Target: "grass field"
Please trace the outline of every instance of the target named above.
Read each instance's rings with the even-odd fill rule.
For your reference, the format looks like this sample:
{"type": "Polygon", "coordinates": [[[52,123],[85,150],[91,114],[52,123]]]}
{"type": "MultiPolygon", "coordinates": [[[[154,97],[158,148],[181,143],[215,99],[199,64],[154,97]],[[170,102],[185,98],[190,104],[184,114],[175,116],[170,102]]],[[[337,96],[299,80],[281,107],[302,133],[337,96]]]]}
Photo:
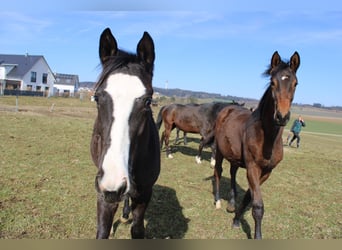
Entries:
{"type": "MultiPolygon", "coordinates": [[[[94,239],[96,231],[96,196],[94,185],[96,169],[91,160],[89,150],[89,143],[96,111],[94,103],[76,99],[19,97],[19,112],[15,112],[15,97],[0,97],[0,148],[1,152],[0,163],[0,238],[52,239],[79,238],[94,239]]],[[[342,239],[342,184],[342,120],[333,116],[326,116],[311,114],[304,116],[307,124],[302,133],[301,149],[286,147],[284,159],[273,172],[270,178],[262,187],[265,210],[263,222],[263,237],[267,239],[342,239]]],[[[245,214],[241,229],[230,229],[233,216],[225,211],[225,206],[220,210],[216,210],[213,203],[212,170],[209,163],[210,152],[207,148],[204,153],[204,162],[200,165],[196,165],[194,157],[197,152],[199,137],[195,135],[189,135],[189,145],[185,146],[181,143],[173,147],[174,159],[166,159],[164,149],[162,153],[162,168],[160,176],[154,188],[154,194],[146,215],[146,238],[219,239],[247,239],[254,233],[254,222],[249,209],[245,214]]],[[[115,233],[111,238],[130,238],[129,225],[118,223],[119,213],[115,216],[115,233]]],[[[223,201],[228,199],[228,187],[230,182],[228,165],[225,161],[221,189],[223,201]]],[[[240,169],[237,176],[240,201],[247,187],[244,169],[240,169]]],[[[299,112],[293,112],[291,123],[299,112]]],[[[286,138],[288,129],[283,136],[286,138]]]]}

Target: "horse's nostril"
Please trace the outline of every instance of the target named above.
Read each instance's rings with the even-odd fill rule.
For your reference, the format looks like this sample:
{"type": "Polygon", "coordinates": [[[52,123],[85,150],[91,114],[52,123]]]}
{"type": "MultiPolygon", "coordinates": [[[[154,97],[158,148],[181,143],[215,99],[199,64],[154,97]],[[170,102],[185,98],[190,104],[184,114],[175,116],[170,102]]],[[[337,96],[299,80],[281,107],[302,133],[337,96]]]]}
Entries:
{"type": "Polygon", "coordinates": [[[281,116],[283,115],[278,111],[276,113],[276,123],[281,126],[285,126],[289,120],[290,116],[290,112],[288,112],[285,116],[281,116]]]}
{"type": "Polygon", "coordinates": [[[120,201],[119,198],[118,192],[114,191],[112,192],[106,191],[103,193],[105,201],[109,203],[119,202],[120,201]]]}

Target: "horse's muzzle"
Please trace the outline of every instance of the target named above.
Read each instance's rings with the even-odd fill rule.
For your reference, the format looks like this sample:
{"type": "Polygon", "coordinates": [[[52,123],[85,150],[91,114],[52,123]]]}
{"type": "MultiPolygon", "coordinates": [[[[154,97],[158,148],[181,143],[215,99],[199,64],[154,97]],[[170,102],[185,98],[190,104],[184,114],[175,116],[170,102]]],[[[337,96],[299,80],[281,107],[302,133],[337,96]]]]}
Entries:
{"type": "Polygon", "coordinates": [[[275,117],[275,121],[276,125],[281,126],[286,126],[286,125],[288,122],[290,118],[290,112],[289,112],[284,116],[278,111],[277,110],[275,117]]]}
{"type": "Polygon", "coordinates": [[[110,191],[100,188],[99,184],[100,176],[96,176],[95,181],[95,188],[97,191],[103,198],[106,202],[111,203],[119,202],[124,199],[123,198],[126,193],[127,189],[127,179],[124,179],[124,181],[120,187],[120,188],[114,191],[110,191]]]}
{"type": "Polygon", "coordinates": [[[122,200],[126,191],[127,186],[127,182],[124,182],[122,186],[116,191],[105,191],[103,192],[104,200],[109,203],[113,203],[118,202],[122,200]]]}

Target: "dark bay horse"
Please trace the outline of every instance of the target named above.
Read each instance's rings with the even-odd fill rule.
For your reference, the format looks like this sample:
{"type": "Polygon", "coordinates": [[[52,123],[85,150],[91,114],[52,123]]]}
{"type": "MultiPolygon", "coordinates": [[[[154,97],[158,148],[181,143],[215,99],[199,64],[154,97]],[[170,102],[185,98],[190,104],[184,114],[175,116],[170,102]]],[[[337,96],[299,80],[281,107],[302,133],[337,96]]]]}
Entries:
{"type": "Polygon", "coordinates": [[[150,106],[153,92],[152,82],[155,54],[153,41],[149,34],[145,31],[137,46],[137,54],[132,54],[118,49],[116,41],[108,27],[100,36],[99,54],[102,67],[102,72],[95,87],[95,99],[97,103],[97,116],[94,125],[91,143],[91,153],[93,161],[98,170],[95,180],[95,187],[97,191],[97,231],[96,238],[108,238],[113,223],[113,219],[120,201],[125,199],[125,208],[131,198],[131,209],[133,216],[131,231],[132,238],[144,238],[145,233],[144,220],[145,211],[151,198],[152,188],[160,173],[160,156],[159,135],[152,114],[150,106]]]}
{"type": "Polygon", "coordinates": [[[169,138],[172,130],[177,127],[179,129],[185,132],[200,134],[202,138],[200,142],[198,154],[196,157],[196,162],[201,164],[201,156],[203,147],[210,145],[212,149],[212,160],[214,159],[215,153],[215,145],[212,143],[213,141],[214,126],[217,115],[224,107],[235,104],[236,105],[238,103],[212,102],[214,103],[194,104],[172,104],[164,106],[161,108],[158,114],[156,123],[159,130],[163,121],[165,129],[162,134],[160,142],[161,147],[163,146],[163,142],[165,142],[166,151],[166,155],[168,158],[172,158],[171,149],[169,146],[169,138]]]}
{"type": "Polygon", "coordinates": [[[214,173],[215,179],[215,197],[216,207],[220,209],[220,195],[219,190],[222,171],[222,163],[224,158],[230,162],[231,187],[229,204],[227,210],[232,212],[235,211],[235,216],[233,222],[233,227],[239,227],[242,214],[252,200],[252,213],[255,223],[255,232],[254,237],[258,239],[262,238],[261,227],[261,223],[264,212],[264,207],[260,187],[268,178],[272,171],[283,158],[283,149],[282,134],[285,126],[290,118],[290,109],[294,95],[297,83],[296,73],[300,63],[300,58],[297,52],[293,54],[289,62],[283,62],[276,51],[272,57],[270,66],[264,74],[270,76],[270,84],[262,97],[256,110],[252,112],[250,110],[236,106],[230,106],[223,109],[218,115],[216,123],[215,134],[217,148],[216,153],[216,161],[214,173]],[[239,167],[246,168],[249,187],[239,208],[235,210],[235,197],[237,196],[236,185],[236,174],[239,167]]]}

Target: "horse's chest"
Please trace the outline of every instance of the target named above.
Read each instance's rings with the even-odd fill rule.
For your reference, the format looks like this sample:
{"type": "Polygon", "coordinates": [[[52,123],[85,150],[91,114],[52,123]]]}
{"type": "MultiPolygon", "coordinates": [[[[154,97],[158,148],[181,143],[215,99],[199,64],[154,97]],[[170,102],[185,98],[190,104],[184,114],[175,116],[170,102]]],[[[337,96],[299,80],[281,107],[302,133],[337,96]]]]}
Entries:
{"type": "Polygon", "coordinates": [[[277,151],[273,151],[269,154],[267,154],[267,156],[262,155],[264,154],[259,154],[258,157],[254,158],[254,160],[256,163],[258,165],[265,168],[273,168],[281,161],[283,157],[282,158],[282,153],[281,153],[277,151]]]}

